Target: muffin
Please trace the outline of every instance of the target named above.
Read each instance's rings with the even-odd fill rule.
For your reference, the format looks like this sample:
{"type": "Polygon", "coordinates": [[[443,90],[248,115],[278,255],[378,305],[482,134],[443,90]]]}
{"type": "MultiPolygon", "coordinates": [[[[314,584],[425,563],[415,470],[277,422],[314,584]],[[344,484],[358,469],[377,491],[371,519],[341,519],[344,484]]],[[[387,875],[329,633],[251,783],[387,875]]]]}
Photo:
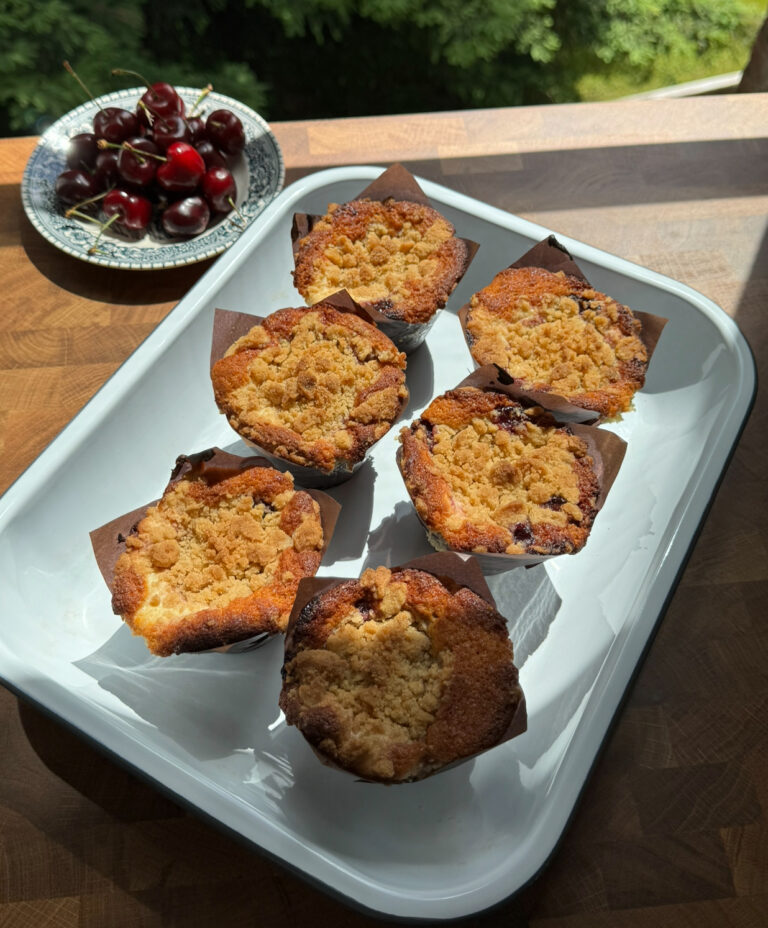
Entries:
{"type": "Polygon", "coordinates": [[[395,783],[422,779],[449,765],[493,747],[510,736],[512,721],[521,707],[522,697],[505,620],[494,607],[475,593],[418,569],[367,569],[360,578],[327,589],[310,601],[291,625],[287,637],[280,704],[290,725],[295,725],[323,759],[366,780],[395,783]]]}
{"type": "Polygon", "coordinates": [[[216,401],[232,427],[247,440],[270,453],[295,464],[329,473],[339,469],[350,472],[362,461],[368,449],[389,430],[409,398],[405,383],[405,357],[376,327],[357,316],[322,303],[310,308],[288,308],[273,313],[232,345],[212,369],[211,374],[216,401]]]}
{"type": "Polygon", "coordinates": [[[314,575],[320,565],[325,540],[319,505],[308,493],[294,489],[292,477],[269,467],[253,467],[214,483],[193,475],[171,482],[159,502],[149,508],[125,541],[125,550],[116,563],[111,587],[113,611],[147,642],[150,651],[159,656],[204,650],[236,642],[262,633],[273,634],[285,630],[300,579],[314,575]]]}
{"type": "Polygon", "coordinates": [[[570,427],[558,424],[539,407],[528,407],[499,392],[462,386],[436,398],[410,427],[401,431],[398,461],[408,492],[435,548],[455,551],[515,555],[551,555],[578,552],[586,542],[597,511],[600,486],[594,460],[584,439],[572,433],[570,427]]]}
{"type": "Polygon", "coordinates": [[[641,338],[641,325],[630,309],[591,287],[587,282],[577,277],[536,267],[508,268],[496,275],[491,283],[472,297],[465,321],[465,329],[472,356],[478,365],[495,363],[508,372],[524,389],[547,391],[564,397],[575,405],[594,411],[605,419],[629,410],[635,392],[643,386],[649,354],[641,338]]]}
{"type": "Polygon", "coordinates": [[[343,288],[364,308],[382,313],[391,319],[413,324],[424,324],[444,305],[464,272],[468,257],[467,243],[455,236],[454,226],[427,204],[389,198],[385,200],[358,199],[342,205],[330,204],[327,212],[297,244],[294,277],[295,286],[308,303],[315,303],[343,288]]]}

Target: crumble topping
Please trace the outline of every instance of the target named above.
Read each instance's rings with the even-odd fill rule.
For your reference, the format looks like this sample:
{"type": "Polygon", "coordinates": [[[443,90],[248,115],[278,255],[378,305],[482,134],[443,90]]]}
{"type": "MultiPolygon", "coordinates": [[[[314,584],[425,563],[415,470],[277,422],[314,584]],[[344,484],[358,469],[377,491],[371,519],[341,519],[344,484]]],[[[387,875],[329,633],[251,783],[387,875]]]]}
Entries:
{"type": "Polygon", "coordinates": [[[423,571],[408,569],[393,571],[382,567],[365,571],[359,581],[350,581],[327,590],[306,606],[287,636],[283,691],[279,700],[289,724],[297,725],[315,748],[340,766],[368,779],[395,782],[421,778],[450,762],[495,745],[503,737],[521,697],[505,620],[491,605],[464,587],[451,593],[439,579],[423,571]]]}
{"type": "Polygon", "coordinates": [[[272,324],[267,320],[233,344],[212,372],[216,400],[238,432],[280,455],[300,463],[332,469],[337,458],[359,460],[367,448],[387,432],[409,396],[404,381],[405,358],[383,334],[358,317],[325,307],[321,309],[282,310],[270,317],[284,316],[272,324]]]}
{"type": "Polygon", "coordinates": [[[403,476],[417,511],[424,523],[456,550],[516,554],[573,552],[583,546],[591,526],[597,492],[597,482],[585,442],[567,429],[528,413],[517,403],[502,395],[464,387],[437,398],[411,427],[401,431],[403,476]]]}
{"type": "Polygon", "coordinates": [[[332,743],[322,743],[317,747],[332,751],[342,763],[367,776],[389,778],[395,775],[393,759],[389,754],[390,745],[421,741],[435,718],[442,692],[452,664],[452,655],[447,650],[433,656],[427,621],[406,607],[406,584],[389,581],[390,573],[385,567],[376,571],[368,570],[361,576],[360,587],[373,591],[378,584],[381,598],[373,600],[373,608],[352,608],[342,618],[327,639],[323,650],[303,650],[296,655],[292,672],[300,676],[299,698],[306,707],[331,706],[343,736],[332,743]]]}
{"type": "MultiPolygon", "coordinates": [[[[255,468],[211,486],[200,480],[182,480],[171,486],[157,504],[149,508],[134,533],[126,538],[126,550],[116,563],[113,589],[115,610],[151,643],[184,617],[212,610],[224,610],[272,586],[294,591],[301,577],[313,574],[319,565],[324,537],[318,504],[307,493],[294,491],[292,477],[267,468],[255,468]]],[[[283,626],[290,610],[290,602],[282,617],[283,626]]]]}
{"type": "Polygon", "coordinates": [[[538,268],[521,268],[501,271],[490,285],[472,297],[466,327],[471,339],[471,353],[479,364],[496,363],[529,389],[548,390],[609,416],[628,410],[634,392],[642,386],[648,358],[646,349],[640,338],[640,325],[630,310],[576,278],[538,268]]]}
{"type": "Polygon", "coordinates": [[[392,317],[413,323],[426,322],[438,308],[444,306],[464,268],[467,246],[455,236],[455,228],[431,207],[411,202],[358,200],[342,205],[330,204],[327,213],[301,242],[296,261],[295,281],[297,288],[308,303],[315,303],[341,289],[346,289],[357,303],[371,306],[392,317]]]}
{"type": "Polygon", "coordinates": [[[447,521],[446,528],[456,530],[467,520],[476,524],[491,520],[507,529],[523,521],[548,523],[562,527],[570,520],[581,521],[583,515],[578,506],[580,494],[579,482],[573,468],[574,454],[584,451],[581,441],[563,432],[543,429],[531,422],[524,423],[522,434],[514,434],[486,420],[474,419],[465,427],[458,430],[445,425],[435,425],[432,454],[436,470],[448,480],[457,508],[447,521]],[[563,500],[558,511],[545,506],[553,497],[563,500]]]}

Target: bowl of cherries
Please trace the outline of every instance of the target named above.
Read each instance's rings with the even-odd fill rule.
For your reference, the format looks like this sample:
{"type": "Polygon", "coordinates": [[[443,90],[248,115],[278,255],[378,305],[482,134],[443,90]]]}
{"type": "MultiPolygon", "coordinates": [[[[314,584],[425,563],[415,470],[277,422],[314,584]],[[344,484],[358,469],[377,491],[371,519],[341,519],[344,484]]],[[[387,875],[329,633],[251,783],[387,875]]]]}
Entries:
{"type": "Polygon", "coordinates": [[[284,182],[284,166],[281,151],[266,122],[257,113],[235,100],[206,88],[202,90],[158,83],[99,96],[64,115],[44,133],[29,160],[22,180],[22,200],[26,213],[39,232],[55,246],[81,260],[110,267],[130,269],[157,269],[191,264],[217,255],[229,247],[279,192],[284,182]]]}

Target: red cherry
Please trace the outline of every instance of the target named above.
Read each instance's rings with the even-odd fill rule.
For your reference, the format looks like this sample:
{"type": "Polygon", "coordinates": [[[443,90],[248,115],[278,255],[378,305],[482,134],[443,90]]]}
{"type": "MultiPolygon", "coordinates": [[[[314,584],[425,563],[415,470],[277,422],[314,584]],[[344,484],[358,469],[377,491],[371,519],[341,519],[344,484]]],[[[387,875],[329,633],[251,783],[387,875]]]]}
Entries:
{"type": "Polygon", "coordinates": [[[164,210],[162,217],[162,226],[169,235],[195,235],[205,230],[210,218],[210,212],[207,204],[204,199],[198,196],[194,196],[177,201],[164,210]]]}
{"type": "Polygon", "coordinates": [[[191,142],[191,134],[188,126],[184,118],[179,115],[171,115],[171,116],[156,119],[153,126],[153,137],[155,142],[161,150],[167,150],[168,147],[175,142],[191,142]]]}
{"type": "MultiPolygon", "coordinates": [[[[162,82],[156,82],[141,96],[140,101],[150,112],[155,117],[161,119],[174,115],[184,116],[185,110],[184,101],[170,84],[162,82]]],[[[139,106],[140,119],[144,122],[148,121],[143,107],[139,106]]]]}
{"type": "Polygon", "coordinates": [[[206,140],[206,135],[205,122],[203,118],[199,116],[195,116],[186,119],[190,134],[190,137],[188,141],[196,147],[201,142],[206,140]]]}
{"type": "Polygon", "coordinates": [[[210,207],[216,212],[227,213],[233,209],[233,202],[236,196],[236,185],[232,175],[226,168],[214,167],[205,172],[201,186],[203,194],[210,207]]]}
{"type": "Polygon", "coordinates": [[[234,113],[224,108],[211,113],[206,122],[206,130],[208,137],[215,147],[226,154],[231,155],[239,154],[245,148],[245,135],[242,123],[234,113]]]}
{"type": "Polygon", "coordinates": [[[188,143],[176,142],[169,146],[166,153],[167,161],[161,164],[156,175],[158,184],[165,190],[169,192],[190,192],[196,189],[205,172],[205,163],[201,155],[188,143]]]}
{"type": "Polygon", "coordinates": [[[80,133],[70,138],[66,159],[66,163],[69,168],[78,170],[85,169],[92,169],[96,162],[99,151],[97,147],[97,140],[95,135],[91,133],[80,133]]]}
{"type": "Polygon", "coordinates": [[[152,204],[146,197],[119,189],[115,189],[109,192],[103,199],[102,204],[103,211],[107,217],[117,214],[119,218],[114,222],[124,229],[132,231],[144,231],[152,218],[152,204]]]}
{"type": "Polygon", "coordinates": [[[153,181],[158,169],[158,165],[163,163],[152,157],[142,157],[137,151],[145,152],[156,155],[160,152],[157,147],[151,140],[138,136],[125,141],[134,150],[122,149],[119,153],[117,163],[117,171],[120,177],[129,183],[139,186],[146,186],[153,181]]]}
{"type": "Polygon", "coordinates": [[[203,158],[207,169],[214,167],[226,168],[226,163],[224,156],[208,140],[204,140],[195,144],[195,148],[203,158]]]}
{"type": "Polygon", "coordinates": [[[117,171],[118,153],[115,149],[100,150],[97,156],[93,173],[93,180],[98,189],[102,191],[115,184],[117,177],[117,171]]]}
{"type": "Polygon", "coordinates": [[[94,116],[93,122],[95,135],[113,143],[120,143],[129,137],[138,135],[139,124],[135,115],[125,109],[113,107],[108,107],[101,110],[94,116]]]}
{"type": "Polygon", "coordinates": [[[90,174],[80,170],[68,170],[59,175],[56,181],[55,190],[57,196],[61,202],[67,205],[76,205],[94,196],[99,192],[90,174]]]}

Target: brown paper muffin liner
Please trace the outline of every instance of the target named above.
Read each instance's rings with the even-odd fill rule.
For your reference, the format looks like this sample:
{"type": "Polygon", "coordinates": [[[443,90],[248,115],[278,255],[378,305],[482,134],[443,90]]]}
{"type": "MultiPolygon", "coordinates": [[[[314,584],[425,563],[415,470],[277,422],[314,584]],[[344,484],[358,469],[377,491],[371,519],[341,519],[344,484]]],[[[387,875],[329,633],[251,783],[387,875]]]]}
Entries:
{"type": "MultiPolygon", "coordinates": [[[[353,199],[387,200],[408,201],[435,208],[414,177],[402,164],[394,164],[373,181],[353,199]]],[[[426,323],[411,323],[393,318],[368,305],[362,304],[375,324],[392,339],[399,350],[409,354],[423,343],[437,316],[438,308],[426,323]]],[[[296,212],[293,217],[291,233],[294,261],[298,253],[301,241],[323,216],[296,212]]],[[[467,257],[455,285],[461,281],[479,248],[478,244],[468,239],[460,239],[467,246],[467,257]]]]}
{"type": "MultiPolygon", "coordinates": [[[[254,467],[273,467],[271,462],[261,457],[239,457],[215,447],[192,455],[181,455],[177,458],[168,483],[163,492],[179,481],[191,475],[195,477],[201,476],[212,485],[254,467]]],[[[104,580],[111,593],[115,566],[119,558],[126,550],[126,540],[129,535],[136,533],[138,523],[145,516],[147,509],[156,504],[160,499],[156,499],[118,517],[89,533],[95,557],[104,580]]],[[[328,495],[310,488],[307,492],[319,505],[324,538],[321,556],[325,554],[333,534],[340,510],[340,504],[328,495]]],[[[243,640],[219,647],[191,653],[231,652],[235,653],[252,650],[264,643],[272,636],[267,633],[262,633],[243,640]]]]}
{"type": "MultiPolygon", "coordinates": [[[[577,415],[585,412],[556,396],[538,391],[527,392],[518,387],[506,372],[496,365],[485,365],[469,375],[453,388],[470,387],[502,393],[524,405],[538,406],[551,415],[554,425],[566,425],[576,435],[587,443],[589,454],[593,459],[599,488],[595,506],[597,513],[601,509],[618,473],[626,451],[626,442],[612,432],[573,419],[571,410],[575,410],[577,415]]],[[[542,555],[471,552],[461,552],[475,557],[485,573],[495,574],[520,566],[531,567],[555,557],[566,556],[557,554],[542,555]]],[[[429,541],[439,551],[454,551],[443,537],[427,526],[420,517],[429,541]]],[[[397,449],[396,461],[405,482],[405,477],[402,471],[402,446],[397,449]]]]}
{"type": "MultiPolygon", "coordinates": [[[[368,448],[364,456],[352,465],[340,464],[330,472],[296,463],[278,456],[246,437],[239,435],[242,441],[267,459],[276,468],[289,472],[302,487],[324,489],[339,485],[352,477],[366,462],[375,443],[368,448]]],[[[221,359],[232,344],[264,321],[264,317],[217,308],[214,315],[210,361],[211,368],[221,359]]],[[[319,302],[329,304],[339,311],[356,315],[372,325],[376,325],[371,313],[354,301],[346,290],[340,290],[319,302]]],[[[399,416],[392,423],[392,427],[399,420],[399,416]]]]}
{"type": "MultiPolygon", "coordinates": [[[[471,590],[499,611],[496,602],[486,582],[475,555],[455,552],[438,552],[413,559],[403,564],[389,568],[394,573],[407,569],[421,570],[433,575],[452,591],[465,587],[471,590]]],[[[359,578],[343,577],[313,577],[300,580],[293,609],[289,618],[285,641],[286,653],[292,645],[293,631],[303,609],[317,596],[329,588],[359,578]]],[[[521,696],[516,710],[504,734],[493,747],[450,763],[422,779],[426,779],[457,767],[527,731],[527,713],[525,696],[521,689],[521,696]]],[[[360,782],[391,786],[421,781],[404,781],[383,784],[379,781],[362,778],[340,766],[317,750],[307,741],[308,746],[323,765],[336,770],[360,782]]]]}
{"type": "MultiPolygon", "coordinates": [[[[553,273],[561,272],[582,280],[590,286],[592,285],[566,248],[553,234],[535,245],[519,259],[508,266],[508,269],[530,267],[542,268],[553,273]]],[[[632,314],[641,322],[640,338],[646,348],[649,364],[663,330],[668,320],[663,317],[641,311],[632,310],[632,314]]],[[[467,323],[471,303],[465,303],[458,313],[465,340],[471,352],[472,338],[467,329],[467,323]]],[[[601,422],[599,413],[591,410],[583,410],[585,417],[582,421],[601,422]]],[[[537,395],[555,397],[556,395],[547,391],[530,391],[530,396],[537,395]]],[[[561,407],[564,411],[566,406],[576,409],[570,402],[558,397],[565,406],[561,407]]],[[[475,365],[480,366],[473,358],[475,365]]]]}

